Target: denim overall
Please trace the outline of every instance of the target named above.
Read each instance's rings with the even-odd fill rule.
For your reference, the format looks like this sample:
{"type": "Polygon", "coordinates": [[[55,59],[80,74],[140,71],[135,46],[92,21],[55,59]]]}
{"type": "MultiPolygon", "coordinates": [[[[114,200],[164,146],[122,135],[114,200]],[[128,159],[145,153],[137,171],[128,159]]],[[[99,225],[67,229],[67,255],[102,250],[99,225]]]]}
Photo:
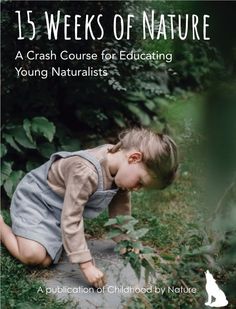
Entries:
{"type": "Polygon", "coordinates": [[[73,156],[79,156],[89,161],[95,166],[98,176],[98,185],[97,189],[90,197],[84,208],[83,217],[90,218],[94,218],[105,210],[119,189],[104,190],[103,176],[101,166],[98,160],[87,151],[82,151],[73,152],[58,152],[52,155],[49,161],[25,175],[18,185],[12,199],[10,208],[12,221],[12,230],[16,235],[37,241],[43,245],[56,264],[59,260],[62,250],[62,242],[60,226],[61,214],[64,198],[53,191],[47,183],[47,178],[50,167],[54,161],[61,158],[65,158],[73,156]]]}

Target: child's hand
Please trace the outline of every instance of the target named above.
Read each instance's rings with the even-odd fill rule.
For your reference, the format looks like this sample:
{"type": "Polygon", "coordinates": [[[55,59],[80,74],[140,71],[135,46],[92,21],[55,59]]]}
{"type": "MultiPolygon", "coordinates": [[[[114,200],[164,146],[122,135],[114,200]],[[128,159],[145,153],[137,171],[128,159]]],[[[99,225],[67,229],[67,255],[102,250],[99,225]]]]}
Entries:
{"type": "Polygon", "coordinates": [[[80,264],[80,268],[83,274],[87,280],[90,284],[97,288],[99,288],[103,287],[106,283],[106,278],[104,274],[94,265],[92,261],[91,261],[84,263],[80,264]]]}

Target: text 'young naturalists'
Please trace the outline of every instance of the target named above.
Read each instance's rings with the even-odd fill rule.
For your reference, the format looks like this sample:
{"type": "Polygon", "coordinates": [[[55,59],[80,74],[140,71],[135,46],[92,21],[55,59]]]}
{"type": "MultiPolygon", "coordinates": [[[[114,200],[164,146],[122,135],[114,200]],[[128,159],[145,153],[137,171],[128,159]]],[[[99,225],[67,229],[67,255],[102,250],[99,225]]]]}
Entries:
{"type": "MultiPolygon", "coordinates": [[[[148,39],[157,40],[162,39],[166,40],[178,38],[184,41],[187,37],[193,40],[210,40],[209,33],[209,21],[210,15],[205,14],[200,16],[195,14],[158,14],[155,10],[147,11],[143,11],[141,16],[137,16],[130,14],[123,16],[119,14],[114,14],[112,21],[112,30],[114,39],[119,40],[125,39],[129,41],[132,37],[132,31],[135,29],[137,22],[141,22],[142,30],[140,34],[142,39],[148,39]]],[[[104,26],[105,22],[105,18],[102,13],[97,15],[91,14],[87,14],[83,15],[77,14],[70,15],[64,14],[59,10],[53,14],[49,14],[46,10],[41,19],[44,24],[41,32],[38,31],[38,26],[36,19],[36,15],[34,11],[30,10],[24,11],[16,10],[18,25],[18,40],[30,39],[29,40],[39,39],[46,34],[48,40],[57,40],[62,38],[65,40],[102,40],[106,33],[107,27],[104,26]],[[27,35],[24,33],[25,25],[27,25],[27,35]]]]}

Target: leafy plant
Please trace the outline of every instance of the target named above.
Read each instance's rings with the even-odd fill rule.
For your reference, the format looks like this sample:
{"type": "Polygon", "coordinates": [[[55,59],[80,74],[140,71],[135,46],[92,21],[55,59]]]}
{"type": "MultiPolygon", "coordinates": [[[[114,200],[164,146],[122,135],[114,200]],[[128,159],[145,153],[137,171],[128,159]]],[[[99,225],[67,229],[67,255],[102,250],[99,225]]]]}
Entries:
{"type": "Polygon", "coordinates": [[[48,158],[52,152],[55,152],[56,148],[52,142],[56,131],[54,124],[44,117],[35,117],[30,120],[28,119],[24,119],[23,124],[10,124],[5,126],[2,133],[1,156],[1,183],[8,197],[11,198],[14,191],[18,183],[27,171],[38,165],[41,157],[41,161],[43,158],[48,158]],[[31,154],[35,154],[34,159],[40,158],[37,162],[31,159],[31,154]]]}
{"type": "MultiPolygon", "coordinates": [[[[144,52],[140,48],[140,41],[141,21],[136,21],[137,27],[133,27],[131,40],[116,41],[111,27],[106,27],[107,31],[103,40],[66,40],[58,39],[57,44],[47,39],[45,24],[42,17],[47,10],[54,12],[60,10],[62,14],[73,14],[78,10],[76,2],[69,3],[65,2],[58,4],[51,2],[46,4],[33,2],[25,2],[20,4],[16,2],[7,1],[2,3],[2,22],[3,32],[2,47],[4,51],[2,62],[2,79],[4,86],[2,90],[2,111],[4,122],[15,124],[25,118],[31,119],[40,114],[47,118],[52,119],[56,126],[62,125],[71,132],[75,132],[77,138],[82,139],[86,135],[86,142],[91,135],[97,141],[97,136],[102,137],[112,136],[125,127],[133,125],[141,125],[148,126],[154,118],[158,116],[156,107],[159,103],[154,100],[158,96],[164,96],[168,91],[168,71],[161,61],[143,60],[122,60],[118,57],[109,61],[102,61],[100,54],[104,50],[118,54],[122,49],[125,53],[136,52],[144,52]],[[87,70],[88,65],[108,71],[108,76],[90,77],[71,77],[55,79],[51,77],[44,81],[40,78],[34,78],[27,76],[17,78],[16,73],[12,68],[12,59],[15,67],[22,67],[22,59],[15,59],[19,46],[24,58],[24,69],[38,69],[50,70],[53,64],[65,70],[69,65],[71,69],[78,69],[78,60],[72,60],[67,62],[60,59],[59,55],[62,50],[67,50],[76,54],[80,51],[91,53],[97,52],[98,58],[92,62],[80,61],[80,69],[87,70]],[[17,45],[12,44],[12,36],[17,37],[17,20],[12,12],[18,10],[33,10],[32,18],[37,26],[34,50],[41,51],[52,50],[58,56],[56,61],[39,60],[31,61],[24,56],[32,48],[30,40],[24,40],[17,45]],[[155,108],[149,109],[149,102],[153,102],[155,108]],[[135,96],[139,91],[140,97],[135,96]],[[23,96],[25,101],[20,100],[23,96]]],[[[124,16],[131,12],[137,16],[142,17],[142,10],[148,5],[141,2],[135,4],[128,1],[116,1],[105,3],[99,2],[80,2],[80,9],[81,17],[89,12],[103,12],[104,21],[105,25],[112,25],[112,12],[121,14],[124,16]]],[[[30,29],[26,23],[22,23],[22,31],[25,37],[30,36],[30,29]]],[[[73,38],[73,27],[71,27],[71,35],[73,38]]],[[[157,50],[157,44],[152,50],[157,50]]],[[[83,26],[80,31],[84,31],[83,26]]],[[[147,48],[145,52],[149,52],[147,48]]]]}
{"type": "Polygon", "coordinates": [[[8,198],[11,198],[14,191],[18,183],[26,173],[44,163],[51,155],[57,151],[76,151],[80,149],[80,141],[72,136],[68,130],[68,129],[61,125],[55,126],[53,122],[49,121],[46,117],[41,117],[37,116],[30,119],[24,119],[22,123],[11,123],[7,124],[2,128],[1,159],[1,183],[8,198]]]}
{"type": "Polygon", "coordinates": [[[111,229],[107,236],[109,238],[115,238],[120,236],[124,239],[119,241],[114,251],[118,253],[124,258],[124,265],[127,265],[129,262],[139,280],[141,276],[141,270],[143,266],[145,270],[145,281],[148,282],[149,275],[152,273],[155,274],[155,266],[153,258],[155,255],[153,249],[147,246],[143,246],[141,241],[139,239],[143,237],[148,231],[148,228],[135,229],[134,225],[138,223],[138,220],[131,216],[124,216],[120,215],[113,218],[109,219],[104,226],[110,226],[111,229]]]}
{"type": "Polygon", "coordinates": [[[217,74],[219,75],[223,68],[222,59],[217,49],[205,41],[201,42],[192,42],[188,41],[182,42],[176,42],[175,46],[174,55],[177,61],[173,64],[172,68],[176,74],[173,80],[176,85],[180,85],[185,87],[198,88],[202,89],[206,88],[209,84],[213,76],[217,74]]]}

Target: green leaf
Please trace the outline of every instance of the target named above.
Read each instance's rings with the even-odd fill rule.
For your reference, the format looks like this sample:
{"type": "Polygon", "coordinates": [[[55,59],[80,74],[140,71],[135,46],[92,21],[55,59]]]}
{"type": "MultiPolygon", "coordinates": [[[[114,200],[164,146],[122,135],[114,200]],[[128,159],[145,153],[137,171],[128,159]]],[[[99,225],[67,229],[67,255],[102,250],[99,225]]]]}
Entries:
{"type": "Polygon", "coordinates": [[[150,111],[154,111],[154,110],[156,107],[155,103],[153,101],[149,100],[148,100],[144,103],[145,105],[150,111]]]}
{"type": "Polygon", "coordinates": [[[48,121],[48,119],[44,117],[34,117],[32,120],[31,125],[32,131],[36,133],[41,134],[47,139],[51,142],[52,141],[56,130],[55,131],[55,127],[53,123],[48,121]]]}
{"type": "Polygon", "coordinates": [[[60,148],[65,151],[76,151],[80,149],[81,147],[80,142],[78,138],[73,138],[70,136],[70,132],[68,132],[66,128],[62,126],[61,128],[60,125],[57,125],[56,136],[58,139],[60,144],[60,148]]]}
{"type": "Polygon", "coordinates": [[[75,151],[79,150],[81,146],[79,140],[77,139],[71,138],[67,137],[69,138],[64,138],[62,143],[61,139],[60,138],[61,145],[61,149],[65,151],[75,151]]]}
{"type": "Polygon", "coordinates": [[[38,167],[39,165],[39,163],[37,162],[27,161],[26,166],[26,168],[27,172],[28,172],[38,167]]]}
{"type": "Polygon", "coordinates": [[[3,133],[3,137],[8,144],[13,148],[19,152],[23,152],[21,150],[16,143],[13,138],[10,134],[3,133]]]}
{"type": "Polygon", "coordinates": [[[133,252],[128,252],[127,257],[129,258],[129,262],[131,266],[135,272],[136,275],[139,280],[141,276],[141,261],[138,254],[137,254],[133,252]]]}
{"type": "Polygon", "coordinates": [[[152,254],[142,254],[143,259],[145,259],[153,270],[155,270],[155,264],[153,258],[154,255],[152,254]]]}
{"type": "Polygon", "coordinates": [[[21,126],[16,126],[16,127],[10,130],[9,129],[9,134],[10,134],[14,137],[15,141],[25,148],[31,149],[35,149],[36,148],[36,144],[35,143],[30,141],[26,134],[24,130],[21,126]]]}
{"type": "Polygon", "coordinates": [[[123,216],[125,215],[118,215],[117,217],[116,215],[117,223],[122,225],[123,224],[127,222],[129,220],[135,220],[135,218],[131,216],[127,215],[123,216]]]}
{"type": "Polygon", "coordinates": [[[139,118],[140,123],[147,126],[150,125],[151,121],[148,115],[137,106],[133,104],[129,104],[127,105],[129,110],[139,118]]]}
{"type": "Polygon", "coordinates": [[[7,151],[7,149],[5,145],[1,143],[1,144],[0,148],[1,146],[0,151],[0,158],[1,158],[6,155],[7,151]]]}
{"type": "Polygon", "coordinates": [[[142,250],[143,255],[144,254],[153,253],[153,249],[149,247],[144,247],[142,250]]]}
{"type": "Polygon", "coordinates": [[[33,143],[33,139],[31,133],[31,124],[30,120],[26,119],[24,119],[23,123],[23,127],[27,136],[32,143],[33,143]]]}
{"type": "Polygon", "coordinates": [[[135,102],[140,101],[145,101],[146,99],[146,98],[143,92],[133,91],[135,92],[129,92],[126,97],[126,100],[129,101],[135,102]]]}
{"type": "Polygon", "coordinates": [[[113,118],[115,122],[119,127],[124,128],[126,126],[124,121],[122,117],[120,116],[115,115],[113,118]]]}
{"type": "Polygon", "coordinates": [[[107,238],[112,238],[120,235],[123,234],[121,230],[117,229],[112,229],[109,233],[108,231],[107,238]]]}
{"type": "Polygon", "coordinates": [[[2,162],[2,166],[1,170],[2,174],[7,175],[5,176],[9,176],[11,174],[12,170],[12,166],[13,162],[2,161],[4,162],[2,162]]]}
{"type": "Polygon", "coordinates": [[[12,171],[12,166],[13,162],[2,161],[1,168],[1,187],[2,185],[8,178],[12,171]]]}
{"type": "Polygon", "coordinates": [[[153,271],[153,269],[148,265],[150,264],[147,265],[144,267],[145,271],[145,283],[148,283],[148,281],[150,273],[154,272],[153,271]]]}
{"type": "Polygon", "coordinates": [[[175,257],[171,255],[165,253],[161,253],[163,254],[160,254],[163,259],[173,261],[175,260],[175,257]]]}
{"type": "Polygon", "coordinates": [[[121,249],[119,248],[128,247],[132,247],[132,242],[130,240],[124,239],[126,240],[121,240],[118,244],[117,242],[116,248],[121,249]]]}
{"type": "Polygon", "coordinates": [[[136,241],[132,243],[133,247],[133,248],[137,248],[141,250],[143,249],[143,246],[141,242],[140,241],[136,241]]]}
{"type": "Polygon", "coordinates": [[[132,231],[132,235],[131,233],[130,236],[135,237],[137,239],[138,239],[144,236],[149,230],[150,229],[144,228],[137,230],[133,232],[132,231]]]}
{"type": "Polygon", "coordinates": [[[134,225],[138,223],[139,221],[135,219],[131,220],[126,224],[123,224],[122,227],[128,231],[129,231],[129,232],[134,230],[134,225]]]}
{"type": "Polygon", "coordinates": [[[9,198],[12,198],[12,196],[15,190],[17,185],[24,175],[24,172],[20,170],[18,171],[12,171],[12,172],[9,177],[5,182],[3,186],[9,198]]]}
{"type": "Polygon", "coordinates": [[[124,217],[122,218],[126,221],[127,220],[136,220],[133,216],[129,215],[123,215],[118,217],[124,217]]]}
{"type": "Polygon", "coordinates": [[[117,220],[114,218],[112,218],[108,220],[104,225],[105,226],[109,226],[115,224],[117,224],[117,220]]]}
{"type": "Polygon", "coordinates": [[[57,151],[57,150],[54,144],[46,143],[42,144],[41,143],[38,147],[38,149],[41,155],[46,158],[50,158],[51,155],[57,151]]]}
{"type": "Polygon", "coordinates": [[[114,252],[119,253],[121,249],[123,249],[128,247],[127,243],[122,240],[118,243],[117,243],[114,249],[114,252]]]}

